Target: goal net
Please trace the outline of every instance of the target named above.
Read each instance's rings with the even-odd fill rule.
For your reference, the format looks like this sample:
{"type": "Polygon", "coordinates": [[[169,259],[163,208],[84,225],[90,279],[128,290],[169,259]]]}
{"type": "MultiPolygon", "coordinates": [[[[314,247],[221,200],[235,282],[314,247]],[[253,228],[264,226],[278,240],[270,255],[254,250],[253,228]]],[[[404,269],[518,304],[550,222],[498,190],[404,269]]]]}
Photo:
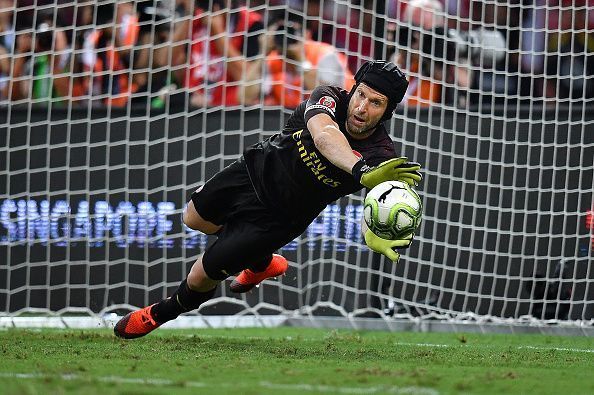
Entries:
{"type": "Polygon", "coordinates": [[[318,82],[350,86],[354,72],[367,59],[390,59],[400,65],[409,78],[409,92],[389,125],[398,153],[423,164],[424,179],[418,189],[424,203],[424,219],[413,244],[396,265],[366,248],[360,233],[363,194],[346,197],[328,206],[303,234],[280,251],[291,262],[286,277],[268,281],[247,295],[231,294],[226,283],[198,313],[208,315],[373,318],[388,321],[398,318],[487,321],[591,323],[594,316],[593,230],[594,128],[594,11],[589,1],[484,2],[424,0],[398,1],[259,0],[249,1],[0,1],[0,315],[14,316],[32,312],[53,314],[122,312],[153,303],[169,295],[186,276],[194,260],[212,240],[182,224],[181,213],[192,191],[240,156],[246,147],[280,131],[294,107],[318,82]]]}

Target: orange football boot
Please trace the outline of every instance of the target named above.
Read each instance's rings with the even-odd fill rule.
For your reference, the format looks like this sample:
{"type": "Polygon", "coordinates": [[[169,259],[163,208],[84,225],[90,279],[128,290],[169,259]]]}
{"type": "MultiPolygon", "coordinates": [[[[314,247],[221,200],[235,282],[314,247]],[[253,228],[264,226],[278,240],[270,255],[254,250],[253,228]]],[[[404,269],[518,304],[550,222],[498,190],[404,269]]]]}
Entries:
{"type": "Polygon", "coordinates": [[[150,313],[151,309],[154,305],[151,305],[139,310],[129,313],[117,322],[117,323],[114,327],[114,332],[116,336],[126,339],[132,339],[144,336],[156,329],[161,325],[153,319],[150,313]]]}
{"type": "Polygon", "coordinates": [[[288,262],[282,255],[273,254],[272,260],[264,271],[260,272],[254,272],[248,269],[243,270],[230,284],[230,290],[235,293],[246,293],[266,279],[282,275],[288,270],[288,262]]]}

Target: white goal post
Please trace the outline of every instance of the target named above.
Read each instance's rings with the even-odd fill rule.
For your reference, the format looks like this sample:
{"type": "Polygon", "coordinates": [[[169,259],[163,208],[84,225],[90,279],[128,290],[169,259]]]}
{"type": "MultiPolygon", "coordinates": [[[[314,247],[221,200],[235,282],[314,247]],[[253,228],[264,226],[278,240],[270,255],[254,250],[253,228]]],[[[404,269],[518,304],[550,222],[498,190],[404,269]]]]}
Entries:
{"type": "Polygon", "coordinates": [[[330,325],[336,317],[351,321],[372,318],[388,323],[396,320],[528,324],[558,323],[591,326],[594,321],[593,221],[594,136],[594,51],[582,37],[594,38],[594,10],[588,0],[521,3],[422,0],[385,2],[379,0],[137,1],[65,1],[0,4],[0,80],[0,316],[13,317],[31,314],[67,315],[120,313],[161,300],[175,289],[210,239],[182,225],[181,214],[192,190],[240,156],[246,147],[281,130],[289,114],[294,92],[307,98],[306,73],[315,70],[318,84],[323,77],[347,85],[356,68],[369,59],[391,59],[404,69],[410,81],[408,93],[389,126],[398,153],[423,164],[424,179],[418,189],[424,203],[423,221],[414,242],[396,265],[367,249],[359,232],[363,195],[351,195],[327,207],[307,231],[280,252],[291,261],[287,275],[240,296],[230,293],[226,283],[198,313],[202,315],[269,318],[278,315],[330,325]],[[332,56],[319,64],[288,54],[288,47],[310,57],[306,43],[326,43],[332,56]],[[220,57],[205,45],[218,40],[228,55],[220,57]],[[204,69],[220,72],[219,79],[199,78],[204,69]],[[247,25],[235,32],[231,27],[245,16],[247,25]],[[198,8],[206,3],[211,11],[200,14],[198,8]],[[216,33],[220,22],[227,31],[216,33]]]}

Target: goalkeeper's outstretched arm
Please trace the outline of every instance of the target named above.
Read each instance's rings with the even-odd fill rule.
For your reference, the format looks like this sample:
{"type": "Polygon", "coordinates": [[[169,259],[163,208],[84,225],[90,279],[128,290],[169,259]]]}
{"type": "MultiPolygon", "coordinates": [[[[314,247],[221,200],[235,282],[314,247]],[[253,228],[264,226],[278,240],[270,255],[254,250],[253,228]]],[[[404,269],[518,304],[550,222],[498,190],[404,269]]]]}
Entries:
{"type": "Polygon", "coordinates": [[[307,121],[307,127],[311,134],[316,147],[324,157],[337,167],[351,174],[353,166],[361,159],[354,154],[348,141],[344,135],[340,130],[337,123],[328,115],[322,113],[314,116],[307,121]]]}

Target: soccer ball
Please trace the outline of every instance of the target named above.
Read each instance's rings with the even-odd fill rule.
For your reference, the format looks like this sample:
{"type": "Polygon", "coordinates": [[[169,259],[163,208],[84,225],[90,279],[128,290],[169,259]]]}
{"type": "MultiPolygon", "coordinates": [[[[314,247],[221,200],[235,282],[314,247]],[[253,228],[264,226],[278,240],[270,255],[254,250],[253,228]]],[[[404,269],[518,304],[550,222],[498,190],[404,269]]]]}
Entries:
{"type": "Polygon", "coordinates": [[[379,184],[369,191],[364,200],[364,223],[363,232],[366,232],[365,226],[378,236],[384,239],[391,240],[400,239],[407,236],[415,231],[421,223],[422,209],[422,202],[420,197],[414,189],[404,182],[396,181],[387,181],[379,184]]]}

